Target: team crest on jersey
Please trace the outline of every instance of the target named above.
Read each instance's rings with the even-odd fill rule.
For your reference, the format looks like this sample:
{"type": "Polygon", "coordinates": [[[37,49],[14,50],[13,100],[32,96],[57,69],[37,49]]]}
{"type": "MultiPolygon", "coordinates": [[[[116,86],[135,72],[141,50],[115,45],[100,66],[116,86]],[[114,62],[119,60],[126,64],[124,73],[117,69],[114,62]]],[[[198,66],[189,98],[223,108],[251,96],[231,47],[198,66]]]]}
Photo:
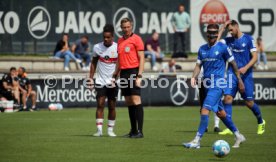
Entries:
{"type": "Polygon", "coordinates": [[[109,60],[110,57],[108,56],[103,57],[106,59],[104,60],[109,60]]]}
{"type": "Polygon", "coordinates": [[[125,52],[130,52],[130,47],[126,46],[125,48],[125,52]]]}

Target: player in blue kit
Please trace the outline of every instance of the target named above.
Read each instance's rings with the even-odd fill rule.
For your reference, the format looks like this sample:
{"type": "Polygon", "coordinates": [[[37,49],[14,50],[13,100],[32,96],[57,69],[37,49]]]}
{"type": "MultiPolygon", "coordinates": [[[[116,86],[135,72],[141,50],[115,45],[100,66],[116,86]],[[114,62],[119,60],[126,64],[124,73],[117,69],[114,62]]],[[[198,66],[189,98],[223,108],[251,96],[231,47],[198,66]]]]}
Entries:
{"type": "Polygon", "coordinates": [[[216,24],[209,24],[207,27],[207,33],[208,43],[201,46],[198,52],[198,59],[191,80],[191,85],[196,88],[196,81],[199,74],[202,66],[204,71],[203,78],[203,83],[205,90],[205,97],[201,111],[201,118],[197,133],[195,137],[191,142],[187,143],[183,143],[184,147],[189,148],[200,148],[200,141],[208,125],[210,111],[214,111],[217,115],[230,130],[235,134],[236,138],[235,144],[233,146],[234,148],[238,148],[240,144],[245,141],[245,137],[240,133],[234,124],[231,119],[226,113],[223,108],[221,99],[223,95],[223,91],[227,84],[226,80],[224,78],[224,74],[227,60],[233,67],[234,73],[238,79],[238,87],[241,92],[244,92],[244,86],[239,73],[237,66],[230,50],[226,45],[222,43],[217,41],[219,26],[216,24]]]}
{"type": "MultiPolygon", "coordinates": [[[[244,100],[246,105],[253,113],[257,117],[258,127],[257,134],[263,134],[265,131],[265,120],[263,120],[259,106],[254,102],[253,89],[254,91],[253,70],[253,66],[257,60],[257,54],[254,39],[250,35],[242,33],[239,28],[237,21],[233,20],[226,22],[219,32],[219,38],[226,27],[232,36],[233,37],[227,37],[220,41],[227,45],[231,50],[233,54],[238,67],[241,74],[241,77],[245,85],[245,92],[240,94],[244,100]]],[[[232,66],[229,66],[227,73],[227,80],[232,80],[232,86],[227,87],[225,91],[224,106],[225,110],[228,115],[232,116],[232,105],[233,99],[236,95],[237,91],[237,84],[238,86],[237,78],[234,74],[234,70],[232,66]]],[[[233,133],[229,129],[226,129],[218,134],[222,135],[231,134],[233,133]]]]}

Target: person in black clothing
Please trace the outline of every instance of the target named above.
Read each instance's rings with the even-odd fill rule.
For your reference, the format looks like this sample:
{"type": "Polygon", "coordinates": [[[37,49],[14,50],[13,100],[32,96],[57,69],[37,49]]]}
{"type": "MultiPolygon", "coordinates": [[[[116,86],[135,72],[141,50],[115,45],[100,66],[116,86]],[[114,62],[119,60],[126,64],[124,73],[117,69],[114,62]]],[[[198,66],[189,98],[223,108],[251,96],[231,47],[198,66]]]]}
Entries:
{"type": "Polygon", "coordinates": [[[20,86],[18,80],[17,72],[15,67],[11,67],[10,70],[11,71],[7,74],[3,74],[5,75],[2,77],[2,83],[0,87],[1,95],[7,99],[8,100],[14,100],[15,103],[20,104],[20,95],[19,88],[20,86]]]}
{"type": "Polygon", "coordinates": [[[72,52],[70,50],[69,38],[68,34],[63,34],[62,39],[57,42],[56,47],[54,51],[54,57],[57,58],[64,58],[64,69],[65,71],[69,71],[69,65],[70,59],[72,59],[79,63],[83,62],[82,61],[76,58],[72,52]]]}
{"type": "Polygon", "coordinates": [[[32,103],[32,109],[31,107],[30,111],[36,110],[36,96],[37,96],[35,91],[33,89],[32,91],[32,86],[30,81],[27,77],[26,71],[24,67],[19,67],[18,72],[19,81],[20,87],[20,92],[22,96],[22,102],[24,111],[25,110],[27,110],[27,104],[26,106],[27,100],[30,96],[31,97],[32,103]]]}

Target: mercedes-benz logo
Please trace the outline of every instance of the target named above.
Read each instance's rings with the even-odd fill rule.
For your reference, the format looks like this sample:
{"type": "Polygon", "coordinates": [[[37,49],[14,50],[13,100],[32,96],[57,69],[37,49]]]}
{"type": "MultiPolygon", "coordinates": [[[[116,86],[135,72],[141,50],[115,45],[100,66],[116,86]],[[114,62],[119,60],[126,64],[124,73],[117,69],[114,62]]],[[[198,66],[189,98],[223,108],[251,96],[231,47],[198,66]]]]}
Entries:
{"type": "Polygon", "coordinates": [[[173,103],[178,106],[183,105],[187,100],[188,96],[188,92],[187,90],[188,86],[184,80],[176,79],[178,80],[175,80],[172,84],[170,88],[170,96],[173,103]]]}
{"type": "Polygon", "coordinates": [[[132,20],[133,22],[133,32],[135,31],[136,25],[136,19],[134,14],[132,10],[128,8],[124,7],[123,7],[119,9],[115,12],[113,19],[113,24],[115,28],[115,32],[118,37],[122,37],[123,36],[119,33],[123,30],[121,30],[121,25],[120,23],[122,19],[127,17],[128,18],[132,20]]]}
{"type": "Polygon", "coordinates": [[[28,28],[30,33],[33,37],[37,39],[41,39],[45,37],[46,37],[50,30],[51,24],[51,20],[50,16],[48,12],[44,7],[40,6],[35,6],[30,12],[28,16],[28,22],[27,20],[28,26],[28,28]]]}

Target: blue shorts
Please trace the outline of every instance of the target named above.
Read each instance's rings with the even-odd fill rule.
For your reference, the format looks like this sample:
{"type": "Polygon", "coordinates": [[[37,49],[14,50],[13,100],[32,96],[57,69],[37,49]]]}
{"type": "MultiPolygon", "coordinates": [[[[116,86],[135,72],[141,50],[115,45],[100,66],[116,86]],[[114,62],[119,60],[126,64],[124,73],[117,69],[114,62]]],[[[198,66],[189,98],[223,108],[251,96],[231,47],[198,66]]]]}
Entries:
{"type": "MultiPolygon", "coordinates": [[[[250,74],[241,76],[242,79],[244,83],[245,88],[245,92],[241,94],[241,97],[245,100],[254,100],[253,89],[254,91],[254,82],[253,78],[252,73],[250,74]]],[[[227,95],[231,95],[234,99],[238,90],[238,80],[235,74],[229,73],[228,72],[227,79],[227,84],[228,82],[227,88],[224,89],[224,94],[227,95]],[[232,76],[232,80],[231,78],[232,76]]]]}
{"type": "Polygon", "coordinates": [[[223,106],[222,100],[221,100],[223,93],[223,89],[216,87],[212,88],[205,88],[205,98],[203,104],[203,108],[205,108],[216,113],[219,111],[224,109],[223,106]]]}

